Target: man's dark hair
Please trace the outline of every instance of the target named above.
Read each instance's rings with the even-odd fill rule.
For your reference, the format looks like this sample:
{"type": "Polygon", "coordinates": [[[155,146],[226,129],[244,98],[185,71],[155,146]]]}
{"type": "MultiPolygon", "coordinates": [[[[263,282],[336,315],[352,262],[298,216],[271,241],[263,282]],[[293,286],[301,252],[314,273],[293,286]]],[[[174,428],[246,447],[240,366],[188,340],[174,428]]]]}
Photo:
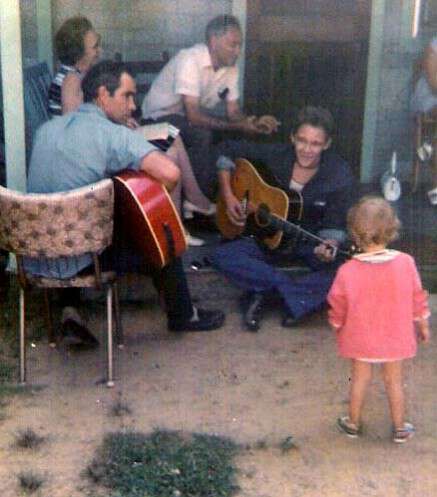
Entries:
{"type": "Polygon", "coordinates": [[[304,125],[310,125],[310,126],[323,129],[328,140],[332,137],[334,130],[334,121],[332,115],[330,111],[321,107],[307,106],[300,110],[296,121],[293,127],[293,134],[296,134],[300,127],[304,125]]]}
{"type": "Polygon", "coordinates": [[[55,48],[57,56],[62,63],[71,66],[77,63],[84,54],[85,49],[84,42],[84,38],[87,32],[93,30],[93,25],[86,17],[78,16],[66,20],[57,32],[55,36],[55,48]]]}
{"type": "Polygon", "coordinates": [[[130,74],[125,65],[119,62],[115,62],[110,60],[104,60],[93,66],[87,73],[82,81],[81,85],[84,96],[84,102],[92,102],[98,97],[98,89],[102,86],[104,86],[112,96],[120,85],[120,81],[122,73],[130,74]]]}
{"type": "Polygon", "coordinates": [[[205,34],[206,42],[208,43],[212,36],[221,36],[227,33],[231,29],[238,29],[241,33],[241,28],[240,24],[238,20],[235,16],[229,15],[221,15],[212,19],[208,24],[206,28],[205,34]]]}

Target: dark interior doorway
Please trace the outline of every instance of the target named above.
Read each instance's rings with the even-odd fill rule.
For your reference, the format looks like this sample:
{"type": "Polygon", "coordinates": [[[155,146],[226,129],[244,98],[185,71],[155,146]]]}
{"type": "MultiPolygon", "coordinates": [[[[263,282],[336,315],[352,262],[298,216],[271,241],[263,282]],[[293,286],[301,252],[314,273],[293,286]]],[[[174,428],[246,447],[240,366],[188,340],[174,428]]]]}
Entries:
{"type": "Polygon", "coordinates": [[[329,108],[334,116],[337,126],[334,147],[349,162],[358,176],[360,162],[370,22],[371,0],[247,0],[247,25],[245,87],[245,106],[250,114],[270,113],[276,116],[283,124],[280,131],[273,139],[287,140],[291,124],[299,109],[305,105],[319,105],[329,108]]]}

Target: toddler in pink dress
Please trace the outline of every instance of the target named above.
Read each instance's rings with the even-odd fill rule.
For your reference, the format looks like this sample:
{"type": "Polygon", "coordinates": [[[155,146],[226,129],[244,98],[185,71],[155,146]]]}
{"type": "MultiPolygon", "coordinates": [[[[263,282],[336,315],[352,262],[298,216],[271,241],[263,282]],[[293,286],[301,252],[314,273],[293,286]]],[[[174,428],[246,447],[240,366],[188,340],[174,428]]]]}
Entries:
{"type": "Polygon", "coordinates": [[[393,441],[399,443],[406,442],[414,433],[414,426],[404,420],[404,395],[402,383],[402,360],[416,356],[417,338],[427,343],[430,335],[428,320],[430,313],[427,301],[427,292],[423,290],[414,260],[410,255],[386,248],[387,244],[397,237],[400,223],[389,203],[380,197],[368,196],[361,199],[348,213],[348,227],[350,236],[361,252],[340,267],[328,296],[329,309],[328,314],[329,323],[336,331],[338,355],[352,360],[349,414],[336,420],[339,429],[347,435],[354,438],[361,434],[361,411],[366,391],[372,375],[372,363],[380,363],[393,424],[393,441]]]}

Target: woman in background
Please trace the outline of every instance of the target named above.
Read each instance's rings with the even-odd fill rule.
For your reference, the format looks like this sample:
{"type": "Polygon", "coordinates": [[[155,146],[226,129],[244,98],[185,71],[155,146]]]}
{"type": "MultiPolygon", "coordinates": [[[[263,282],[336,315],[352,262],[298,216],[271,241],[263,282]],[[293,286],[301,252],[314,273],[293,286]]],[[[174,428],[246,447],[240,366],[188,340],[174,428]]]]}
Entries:
{"type": "Polygon", "coordinates": [[[87,72],[99,59],[101,54],[100,37],[95,31],[90,21],[84,17],[74,17],[65,21],[55,35],[55,49],[60,62],[60,67],[49,88],[49,111],[53,116],[64,114],[76,109],[83,101],[83,94],[81,88],[82,79],[87,72]]]}

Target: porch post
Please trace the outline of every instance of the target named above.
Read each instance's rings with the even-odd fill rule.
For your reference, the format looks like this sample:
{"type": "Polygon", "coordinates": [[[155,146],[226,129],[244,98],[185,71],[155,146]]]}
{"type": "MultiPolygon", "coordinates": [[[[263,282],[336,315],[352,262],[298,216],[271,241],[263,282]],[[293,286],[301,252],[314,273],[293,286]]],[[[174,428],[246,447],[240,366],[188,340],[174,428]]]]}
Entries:
{"type": "Polygon", "coordinates": [[[372,174],[375,142],[379,101],[380,79],[380,73],[382,55],[383,43],[384,19],[386,0],[373,0],[372,5],[370,34],[365,101],[364,121],[363,132],[362,153],[360,177],[361,181],[365,183],[372,181],[372,174]]]}
{"type": "Polygon", "coordinates": [[[38,62],[47,62],[49,69],[53,74],[53,56],[52,33],[52,29],[51,24],[52,20],[51,9],[51,0],[36,0],[36,8],[37,26],[38,38],[37,42],[38,46],[38,62]]]}
{"type": "Polygon", "coordinates": [[[6,182],[8,187],[21,191],[26,191],[25,130],[22,61],[21,30],[19,0],[1,0],[0,5],[0,26],[1,62],[5,140],[6,164],[6,182]]]}

